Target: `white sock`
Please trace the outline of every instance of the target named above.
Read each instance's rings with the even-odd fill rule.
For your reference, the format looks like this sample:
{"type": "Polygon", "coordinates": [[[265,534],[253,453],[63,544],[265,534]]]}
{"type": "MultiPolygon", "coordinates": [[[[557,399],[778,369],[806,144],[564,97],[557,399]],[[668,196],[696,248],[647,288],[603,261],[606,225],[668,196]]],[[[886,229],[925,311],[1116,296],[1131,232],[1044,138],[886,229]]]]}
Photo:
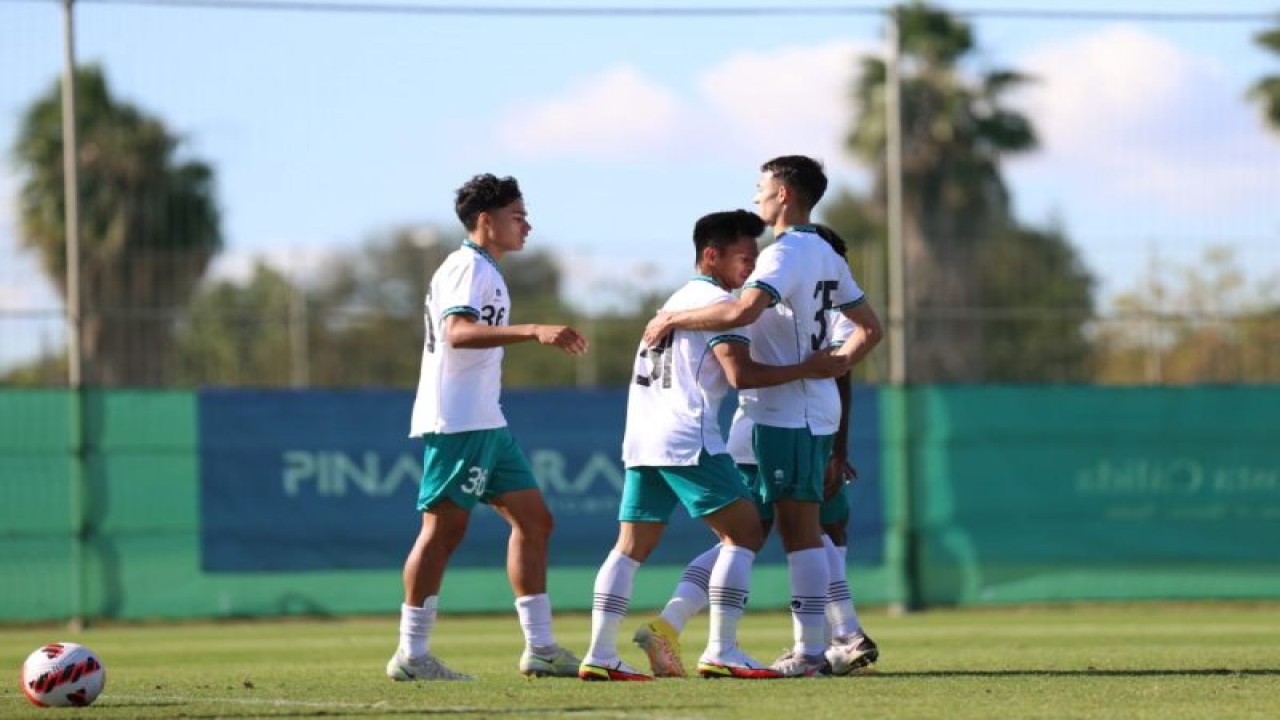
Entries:
{"type": "Polygon", "coordinates": [[[831,635],[835,637],[848,637],[859,632],[860,624],[847,580],[847,548],[843,546],[835,546],[829,537],[823,535],[824,545],[828,560],[830,577],[826,607],[826,618],[830,628],[831,635]]]}
{"type": "Polygon", "coordinates": [[[520,624],[526,640],[526,644],[529,648],[541,650],[556,645],[552,630],[552,616],[549,596],[545,593],[519,597],[515,600],[515,604],[520,624]]]}
{"type": "Polygon", "coordinates": [[[617,639],[619,629],[627,611],[632,592],[634,578],[640,563],[613,549],[598,572],[594,585],[593,596],[591,642],[585,659],[600,662],[611,662],[618,660],[617,639]]]}
{"type": "Polygon", "coordinates": [[[707,655],[715,657],[723,651],[731,650],[737,646],[737,630],[749,594],[751,571],[755,553],[746,548],[726,544],[720,549],[717,560],[711,572],[709,588],[710,606],[710,628],[707,655]]]}
{"type": "Polygon", "coordinates": [[[428,654],[430,645],[430,635],[436,621],[438,596],[432,596],[425,599],[421,608],[402,603],[401,612],[398,650],[410,659],[418,659],[428,654]]]}
{"type": "Polygon", "coordinates": [[[674,627],[677,632],[682,632],[689,619],[706,607],[709,600],[708,591],[712,570],[718,559],[721,545],[717,544],[691,561],[685,569],[670,599],[659,615],[674,627]]]}
{"type": "Polygon", "coordinates": [[[791,596],[791,603],[795,644],[794,650],[809,656],[824,653],[826,646],[824,638],[826,620],[825,613],[828,579],[828,568],[825,550],[820,547],[792,552],[787,555],[791,596]]]}

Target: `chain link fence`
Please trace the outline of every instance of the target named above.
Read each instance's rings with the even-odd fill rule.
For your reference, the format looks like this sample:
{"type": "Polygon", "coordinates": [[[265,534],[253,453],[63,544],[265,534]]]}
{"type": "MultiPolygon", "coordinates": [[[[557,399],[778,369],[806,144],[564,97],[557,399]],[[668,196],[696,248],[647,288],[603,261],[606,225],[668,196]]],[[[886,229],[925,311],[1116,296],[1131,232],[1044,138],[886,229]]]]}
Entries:
{"type": "MultiPolygon", "coordinates": [[[[131,102],[170,126],[175,160],[200,159],[214,169],[224,248],[195,269],[153,248],[119,248],[111,218],[94,220],[97,183],[85,204],[84,381],[99,387],[293,386],[411,386],[417,381],[426,279],[445,248],[435,223],[413,218],[428,198],[437,217],[448,214],[448,193],[470,168],[513,165],[533,177],[554,176],[518,146],[540,140],[575,163],[564,185],[543,184],[536,209],[612,207],[608,222],[551,229],[554,278],[514,292],[515,321],[573,323],[593,339],[588,356],[572,360],[520,345],[509,349],[506,384],[605,386],[626,383],[643,322],[684,273],[688,227],[705,208],[678,197],[642,197],[640,203],[672,204],[683,219],[641,231],[648,221],[622,180],[637,173],[642,188],[686,172],[720,182],[686,146],[644,146],[666,124],[651,107],[684,104],[710,114],[717,84],[753,60],[802,62],[776,29],[795,28],[818,50],[812,65],[786,66],[832,94],[827,160],[834,187],[863,196],[874,194],[871,169],[852,160],[841,144],[853,111],[846,97],[862,56],[883,52],[883,6],[821,14],[796,12],[766,20],[750,13],[589,19],[580,50],[547,49],[577,57],[549,78],[510,62],[501,77],[477,76],[515,104],[447,94],[471,67],[459,61],[474,44],[519,29],[554,38],[564,18],[495,13],[432,14],[429,4],[276,3],[274,11],[212,4],[79,2],[76,15],[79,58],[102,68],[122,102],[131,102]],[[701,73],[701,92],[644,75],[667,51],[640,36],[703,37],[721,25],[742,36],[732,58],[701,73]],[[639,126],[640,167],[600,159],[606,127],[586,127],[600,94],[617,100],[620,112],[599,114],[614,126],[639,126]],[[357,248],[352,240],[406,223],[419,231],[414,242],[357,248]],[[638,67],[593,76],[581,57],[614,63],[614,46],[638,67]],[[427,93],[443,125],[397,120],[422,110],[407,99],[427,93]],[[479,141],[466,103],[481,105],[496,119],[479,141]],[[162,279],[201,276],[198,286],[158,291],[162,279]],[[560,145],[552,122],[540,136],[528,129],[549,116],[564,126],[560,145]],[[369,209],[340,221],[330,208],[346,205],[369,209]],[[371,252],[391,261],[361,265],[371,252]]],[[[1280,382],[1280,234],[1280,139],[1267,133],[1245,93],[1249,83],[1280,66],[1253,45],[1269,16],[1242,8],[1195,19],[1149,13],[1073,13],[1031,6],[994,13],[954,9],[974,30],[975,52],[958,70],[973,79],[996,65],[1034,76],[1025,96],[1009,100],[1037,126],[1039,149],[1002,162],[1003,182],[1025,228],[1061,237],[1073,253],[1075,293],[1040,292],[1054,279],[1037,257],[1016,253],[970,257],[951,271],[966,289],[961,303],[910,305],[905,322],[910,382],[1163,384],[1280,382]],[[1216,57],[1228,51],[1243,59],[1238,73],[1216,57]]],[[[0,182],[0,386],[66,385],[68,321],[63,310],[58,249],[24,250],[27,169],[7,161],[0,182]]],[[[12,161],[24,141],[24,112],[56,83],[62,50],[60,3],[0,4],[0,142],[12,161]]],[[[782,120],[738,103],[696,147],[710,158],[727,151],[736,157],[730,182],[745,185],[772,145],[722,140],[757,131],[788,137],[782,120]]],[[[883,320],[888,323],[884,240],[873,232],[851,239],[850,263],[883,320]]],[[[863,382],[888,382],[888,353],[881,349],[857,371],[863,382]]],[[[757,68],[743,87],[764,93],[771,79],[757,68]]],[[[104,148],[87,132],[86,165],[104,148]]],[[[747,191],[711,196],[748,204],[747,191]]],[[[691,50],[680,57],[691,66],[709,61],[691,50]]]]}

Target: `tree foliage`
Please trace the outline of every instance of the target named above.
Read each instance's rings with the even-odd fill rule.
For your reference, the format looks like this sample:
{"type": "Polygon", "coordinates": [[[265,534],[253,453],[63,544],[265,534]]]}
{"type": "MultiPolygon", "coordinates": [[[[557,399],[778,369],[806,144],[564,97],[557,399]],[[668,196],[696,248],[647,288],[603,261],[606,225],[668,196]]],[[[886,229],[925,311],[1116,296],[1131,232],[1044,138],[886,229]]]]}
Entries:
{"type": "Polygon", "coordinates": [[[1200,261],[1185,265],[1155,261],[1134,286],[1116,297],[1116,320],[1097,327],[1096,336],[1098,364],[1097,381],[1114,384],[1179,384],[1213,382],[1275,382],[1280,379],[1280,296],[1275,294],[1280,277],[1267,278],[1251,287],[1230,249],[1219,247],[1208,249],[1200,261]]]}
{"type": "MultiPolygon", "coordinates": [[[[1280,133],[1280,74],[1263,76],[1248,90],[1248,97],[1259,104],[1266,125],[1280,133]]],[[[1255,39],[1258,45],[1280,57],[1280,26],[1258,34],[1255,39]]]]}
{"type": "Polygon", "coordinates": [[[1085,382],[1092,377],[1092,346],[1085,332],[1093,315],[1093,278],[1061,230],[1054,227],[1043,229],[1010,225],[990,237],[977,248],[978,304],[984,316],[982,380],[993,382],[1085,382]]]}
{"type": "Polygon", "coordinates": [[[281,273],[265,263],[257,262],[248,280],[240,284],[223,278],[202,289],[193,299],[183,321],[179,323],[176,346],[178,372],[176,379],[179,384],[190,386],[251,385],[272,387],[297,384],[300,379],[295,359],[293,324],[302,320],[293,313],[300,290],[281,273]]]}
{"type": "MultiPolygon", "coordinates": [[[[975,333],[980,345],[977,350],[983,362],[972,380],[990,382],[1081,382],[1091,378],[1091,342],[1085,331],[1092,316],[1094,280],[1061,229],[1009,224],[985,237],[974,249],[977,260],[971,270],[976,294],[973,305],[960,312],[943,315],[941,320],[975,333]],[[981,322],[981,333],[971,329],[981,322]]],[[[883,209],[869,199],[844,189],[828,202],[824,219],[850,241],[849,261],[862,288],[873,298],[887,298],[887,236],[883,209]]],[[[863,380],[883,379],[887,371],[886,353],[875,353],[859,371],[863,380]]],[[[908,355],[917,351],[909,344],[908,355]]],[[[884,315],[883,301],[877,309],[884,315]]]]}
{"type": "MultiPolygon", "coordinates": [[[[899,66],[903,156],[903,238],[906,263],[907,358],[909,379],[916,382],[1029,381],[1063,377],[1068,360],[1083,360],[1084,348],[1078,328],[1091,313],[1091,281],[1062,232],[1021,227],[1012,215],[1010,194],[1000,170],[1003,157],[1033,150],[1038,142],[1031,121],[1003,104],[1007,93],[1031,80],[1028,76],[1010,69],[991,69],[971,79],[962,69],[963,60],[977,48],[969,24],[924,2],[896,7],[902,49],[899,66]],[[1014,317],[1011,308],[1029,303],[1039,314],[1014,317]],[[1067,319],[1051,317],[1055,309],[1066,309],[1067,319]],[[1034,357],[1017,351],[1037,347],[1034,357]]],[[[871,288],[886,288],[886,201],[888,192],[886,103],[888,68],[879,57],[864,57],[852,92],[857,118],[846,140],[849,150],[874,168],[874,185],[868,198],[845,191],[827,204],[824,218],[855,243],[855,269],[871,288]],[[860,260],[880,267],[856,267],[860,260]]]]}
{"type": "MultiPolygon", "coordinates": [[[[183,307],[222,244],[212,168],[200,161],[179,159],[180,140],[162,122],[131,104],[114,98],[102,69],[92,65],[76,69],[75,86],[78,138],[82,328],[82,344],[86,383],[100,385],[158,385],[166,382],[175,310],[183,307]]],[[[22,245],[37,253],[43,270],[59,293],[66,297],[66,242],[61,95],[60,80],[34,101],[24,114],[13,152],[23,179],[19,196],[20,234],[22,245]]]]}
{"type": "MultiPolygon", "coordinates": [[[[442,236],[435,229],[406,227],[369,238],[361,247],[334,255],[304,284],[260,263],[247,281],[221,280],[203,289],[194,300],[187,320],[182,324],[179,351],[185,385],[302,385],[328,387],[417,387],[424,331],[422,311],[430,277],[461,241],[462,235],[442,236]]],[[[647,298],[634,313],[583,316],[563,302],[562,272],[558,259],[546,250],[528,250],[505,257],[499,262],[512,297],[512,324],[570,324],[589,336],[591,351],[577,359],[534,343],[519,343],[505,348],[504,385],[510,387],[592,386],[625,384],[630,378],[634,351],[650,312],[657,306],[654,298],[647,298]]]]}

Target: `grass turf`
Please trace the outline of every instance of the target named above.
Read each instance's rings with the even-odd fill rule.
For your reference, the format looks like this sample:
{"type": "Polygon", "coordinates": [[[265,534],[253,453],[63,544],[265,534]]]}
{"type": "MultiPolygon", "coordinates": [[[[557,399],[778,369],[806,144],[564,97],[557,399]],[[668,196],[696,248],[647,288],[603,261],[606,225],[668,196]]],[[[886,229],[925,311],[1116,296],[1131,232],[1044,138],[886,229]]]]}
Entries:
{"type": "MultiPolygon", "coordinates": [[[[12,667],[11,682],[0,690],[0,718],[47,717],[49,713],[99,718],[371,717],[440,716],[463,718],[786,718],[790,720],[837,717],[900,718],[1272,718],[1280,716],[1280,604],[1144,604],[945,610],[894,617],[876,612],[864,613],[864,622],[883,650],[876,673],[847,678],[762,681],[665,680],[653,683],[586,683],[573,679],[526,680],[514,670],[521,644],[514,616],[442,616],[432,648],[454,668],[478,676],[470,683],[391,683],[382,672],[396,640],[396,617],[313,620],[292,619],[209,623],[104,625],[76,634],[57,627],[0,627],[0,660],[12,667]],[[82,642],[100,654],[108,673],[106,691],[90,709],[37,709],[26,701],[17,682],[22,659],[37,646],[55,640],[82,642]]],[[[790,617],[775,613],[749,613],[740,632],[745,650],[769,661],[790,642],[790,617]]],[[[581,613],[557,616],[557,638],[580,655],[585,648],[590,619],[581,613]]],[[[705,640],[705,618],[693,621],[684,639],[685,664],[691,669],[705,640]]],[[[646,668],[643,654],[627,641],[621,649],[625,660],[646,668]]],[[[636,613],[624,625],[624,639],[645,615],[636,613]]]]}

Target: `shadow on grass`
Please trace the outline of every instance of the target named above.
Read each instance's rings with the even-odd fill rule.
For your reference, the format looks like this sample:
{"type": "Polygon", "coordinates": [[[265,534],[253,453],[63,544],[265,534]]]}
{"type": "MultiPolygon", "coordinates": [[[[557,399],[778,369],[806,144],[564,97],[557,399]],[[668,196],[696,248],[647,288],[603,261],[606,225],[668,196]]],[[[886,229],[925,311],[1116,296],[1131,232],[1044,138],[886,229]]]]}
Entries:
{"type": "Polygon", "coordinates": [[[1008,670],[942,670],[920,671],[880,671],[859,674],[859,678],[876,679],[908,679],[924,677],[982,677],[989,678],[1012,677],[1163,677],[1226,676],[1280,676],[1280,669],[1242,669],[1236,670],[1224,668],[1184,669],[1149,669],[1117,670],[1088,668],[1077,670],[1032,670],[1028,669],[1008,670]]]}
{"type": "MultiPolygon", "coordinates": [[[[182,711],[180,716],[187,719],[304,717],[409,716],[534,716],[571,717],[575,715],[622,717],[655,713],[669,713],[671,706],[629,706],[625,708],[604,708],[597,706],[573,706],[538,708],[519,707],[505,708],[483,707],[395,707],[381,704],[358,706],[351,704],[323,706],[318,702],[315,707],[299,708],[283,708],[268,701],[237,709],[221,709],[204,712],[187,710],[182,711]]],[[[192,706],[191,702],[163,702],[107,703],[103,707],[128,708],[192,706]]],[[[684,705],[680,708],[681,714],[693,711],[716,709],[715,706],[694,706],[684,705]]]]}

